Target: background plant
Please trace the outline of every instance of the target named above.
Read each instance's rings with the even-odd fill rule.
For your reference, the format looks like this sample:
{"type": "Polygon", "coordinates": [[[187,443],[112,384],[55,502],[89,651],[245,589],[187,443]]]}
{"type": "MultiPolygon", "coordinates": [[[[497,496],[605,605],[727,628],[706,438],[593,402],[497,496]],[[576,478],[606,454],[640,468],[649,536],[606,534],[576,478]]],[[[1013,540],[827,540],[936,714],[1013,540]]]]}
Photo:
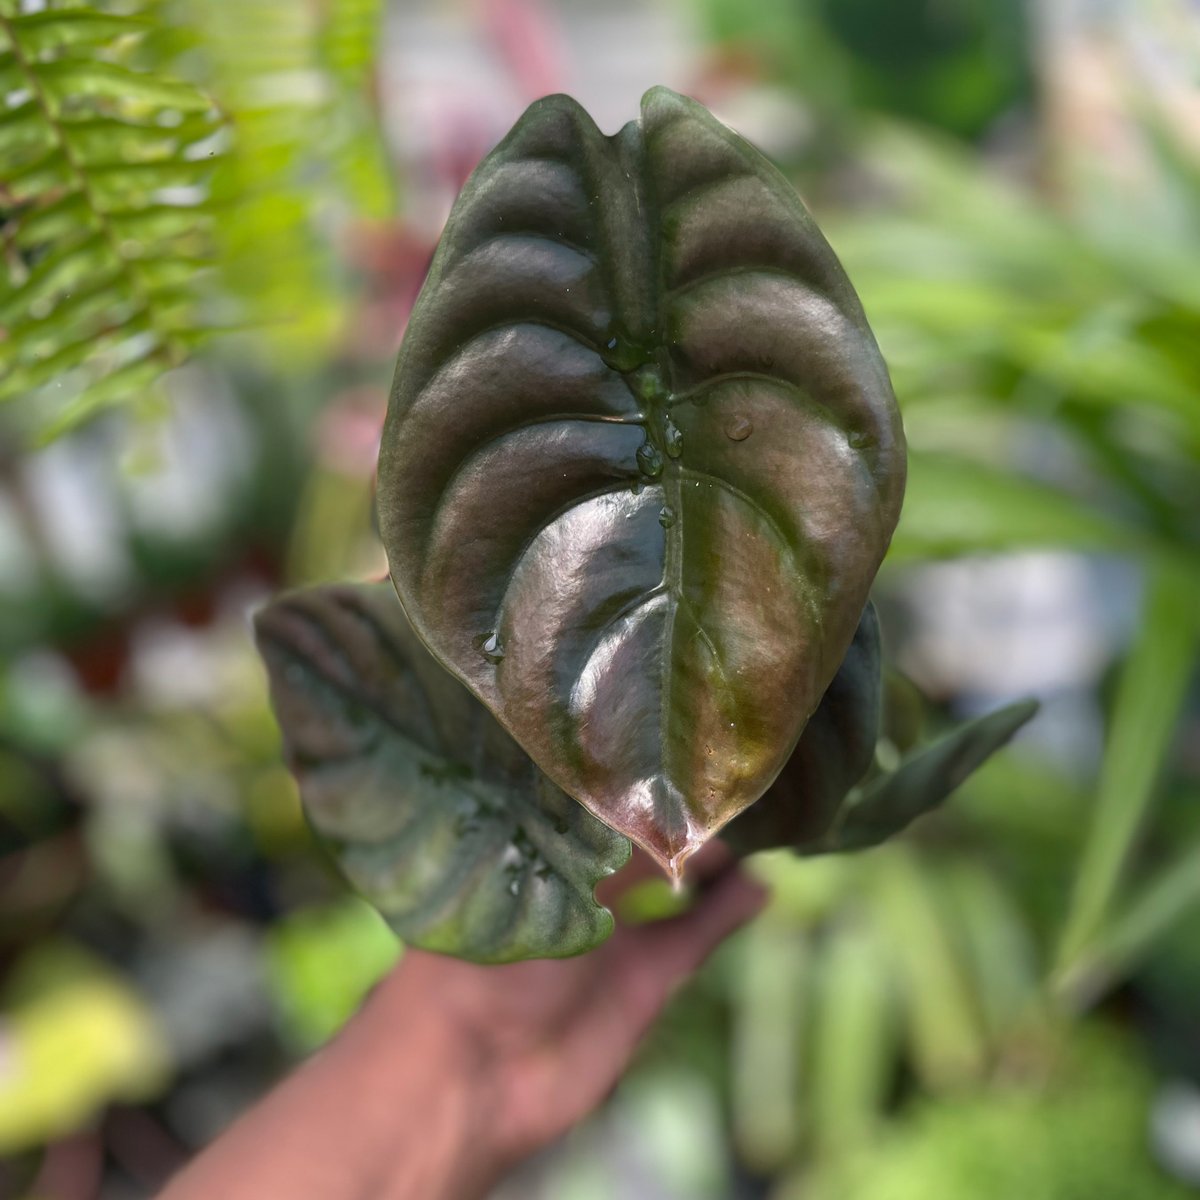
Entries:
{"type": "MultiPolygon", "coordinates": [[[[750,125],[759,103],[791,140],[779,148],[859,289],[894,376],[914,454],[904,521],[877,591],[890,649],[954,718],[1009,697],[968,670],[991,646],[1055,648],[1062,631],[1020,589],[1067,576],[1083,582],[1060,599],[1072,627],[1100,629],[1076,685],[1047,687],[1041,729],[989,767],[953,805],[896,845],[850,862],[761,861],[777,892],[773,908],[680,998],[613,1105],[516,1194],[614,1195],[614,1141],[628,1187],[699,1197],[825,1188],[858,1199],[940,1169],[981,1174],[1081,1103],[1103,1127],[1104,1173],[1132,1195],[1174,1196],[1145,1149],[1157,1079],[1200,1079],[1194,999],[1198,987],[1195,625],[1189,620],[1196,559],[1197,160],[1169,103],[1166,68],[1194,51],[1182,7],[1161,1],[1134,11],[1142,39],[1157,37],[1155,91],[1122,68],[1130,89],[1111,119],[1139,148],[1131,159],[1097,146],[1087,121],[1068,124],[1053,99],[1084,67],[1039,36],[1045,5],[1030,5],[1025,39],[927,39],[950,100],[921,102],[930,128],[898,123],[886,71],[816,4],[794,4],[805,36],[771,4],[696,9],[706,40],[677,84],[750,125]],[[929,629],[965,608],[953,670],[929,629]],[[1017,84],[984,92],[958,52],[1017,84]],[[1021,614],[1015,642],[1001,618],[1021,614]]],[[[437,231],[420,196],[452,194],[487,140],[459,118],[415,123],[390,227],[355,224],[379,193],[332,163],[288,177],[309,216],[286,227],[329,290],[295,290],[313,310],[307,358],[241,289],[214,239],[213,320],[253,325],[163,376],[170,416],[151,425],[111,414],[35,455],[6,442],[0,519],[3,686],[0,692],[0,908],[7,1030],[19,1045],[66,1045],[34,1106],[29,1075],[5,1079],[5,1187],[19,1195],[66,1160],[108,1173],[107,1187],[147,1195],[169,1160],[335,1028],[398,950],[370,912],[347,899],[308,841],[246,637],[243,599],[288,584],[379,572],[370,523],[370,463],[397,333],[437,231]]],[[[123,45],[120,65],[199,87],[221,115],[233,107],[203,53],[204,20],[167,4],[149,14],[157,33],[123,45]]],[[[1040,1178],[1057,1198],[1081,1170],[1079,1144],[1064,1136],[1036,1140],[1040,1178]]],[[[470,35],[499,78],[524,79],[534,68],[479,24],[470,35]]],[[[43,393],[10,402],[43,428],[59,411],[43,393]]],[[[405,44],[429,47],[410,23],[383,42],[389,74],[405,44]]],[[[651,888],[630,900],[643,916],[668,902],[651,888]]],[[[592,26],[572,64],[600,58],[592,26]]],[[[324,159],[325,138],[306,138],[301,160],[324,159]]],[[[208,195],[235,144],[224,134],[208,195]]],[[[637,17],[616,14],[624,45],[637,17]]],[[[566,70],[542,89],[576,86],[566,70]]]]}

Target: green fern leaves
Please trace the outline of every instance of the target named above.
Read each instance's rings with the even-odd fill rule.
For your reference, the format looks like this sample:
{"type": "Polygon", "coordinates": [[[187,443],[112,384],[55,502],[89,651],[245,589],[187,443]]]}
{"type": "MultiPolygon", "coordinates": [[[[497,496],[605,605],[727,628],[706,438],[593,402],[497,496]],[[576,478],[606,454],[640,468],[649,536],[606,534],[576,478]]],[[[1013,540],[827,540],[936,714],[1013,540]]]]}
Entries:
{"type": "Polygon", "coordinates": [[[370,95],[381,0],[330,0],[318,6],[265,0],[179,0],[174,5],[102,0],[0,0],[0,403],[25,429],[49,438],[109,405],[154,399],[158,378],[216,332],[253,327],[267,335],[260,344],[293,366],[325,350],[342,329],[346,275],[332,250],[345,224],[359,217],[384,218],[394,210],[392,182],[370,95]]]}
{"type": "Polygon", "coordinates": [[[157,377],[183,359],[216,325],[204,305],[197,274],[210,264],[212,212],[206,185],[221,144],[221,118],[208,97],[194,87],[163,74],[136,69],[131,60],[138,40],[154,28],[151,20],[75,6],[25,12],[16,0],[0,0],[0,225],[4,260],[0,285],[0,401],[27,399],[43,436],[53,436],[104,405],[146,396],[157,377]]]}

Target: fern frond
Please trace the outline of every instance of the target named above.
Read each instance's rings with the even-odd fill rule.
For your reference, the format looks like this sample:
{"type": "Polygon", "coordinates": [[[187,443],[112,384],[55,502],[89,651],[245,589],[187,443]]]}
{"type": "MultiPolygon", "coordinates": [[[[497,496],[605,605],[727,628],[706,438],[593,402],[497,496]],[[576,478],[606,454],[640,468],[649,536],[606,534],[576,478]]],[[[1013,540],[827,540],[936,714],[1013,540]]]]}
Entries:
{"type": "Polygon", "coordinates": [[[182,362],[208,330],[203,311],[204,271],[211,263],[213,209],[208,202],[209,182],[219,154],[222,119],[205,93],[165,72],[136,68],[130,51],[155,25],[146,11],[119,14],[94,3],[24,12],[17,0],[0,0],[0,241],[5,256],[0,277],[0,401],[22,401],[21,422],[58,433],[99,408],[138,397],[168,369],[182,362]],[[164,307],[158,300],[164,288],[187,287],[191,303],[164,307]]]}
{"type": "Polygon", "coordinates": [[[188,0],[189,24],[200,34],[198,48],[207,58],[213,89],[237,131],[236,142],[213,176],[213,196],[226,207],[218,232],[224,276],[249,305],[285,358],[294,363],[321,352],[340,331],[344,315],[344,283],[331,250],[331,231],[353,216],[386,217],[394,211],[394,194],[369,95],[382,0],[329,0],[320,4],[280,3],[275,0],[188,0]]]}

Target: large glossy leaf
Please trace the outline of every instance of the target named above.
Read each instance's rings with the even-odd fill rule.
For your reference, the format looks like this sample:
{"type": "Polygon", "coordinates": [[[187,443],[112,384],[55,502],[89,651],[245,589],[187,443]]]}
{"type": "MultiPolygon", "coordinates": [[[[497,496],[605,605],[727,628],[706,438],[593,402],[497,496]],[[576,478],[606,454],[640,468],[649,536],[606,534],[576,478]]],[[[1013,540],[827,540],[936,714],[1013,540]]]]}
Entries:
{"type": "Polygon", "coordinates": [[[397,590],[423,639],[485,702],[558,784],[677,873],[687,855],[762,794],[780,770],[847,650],[899,512],[904,476],[903,438],[887,374],[854,292],[811,217],[787,182],[759,153],[692,101],[658,87],[643,98],[641,120],[606,138],[574,101],[557,95],[535,103],[468,182],[455,206],[401,349],[380,459],[380,524],[397,590]]]}
{"type": "Polygon", "coordinates": [[[410,944],[482,962],[563,956],[583,952],[609,936],[613,918],[593,900],[594,885],[627,861],[630,845],[551,783],[473,696],[439,666],[412,631],[389,583],[317,587],[286,595],[263,609],[256,618],[257,640],[269,670],[272,698],[308,818],[348,879],[410,944]]]}
{"type": "Polygon", "coordinates": [[[816,842],[830,829],[851,789],[866,775],[873,762],[880,729],[883,687],[879,622],[873,605],[868,603],[848,653],[813,716],[809,720],[792,755],[766,794],[725,828],[723,838],[740,854],[779,846],[804,846],[816,842]]]}

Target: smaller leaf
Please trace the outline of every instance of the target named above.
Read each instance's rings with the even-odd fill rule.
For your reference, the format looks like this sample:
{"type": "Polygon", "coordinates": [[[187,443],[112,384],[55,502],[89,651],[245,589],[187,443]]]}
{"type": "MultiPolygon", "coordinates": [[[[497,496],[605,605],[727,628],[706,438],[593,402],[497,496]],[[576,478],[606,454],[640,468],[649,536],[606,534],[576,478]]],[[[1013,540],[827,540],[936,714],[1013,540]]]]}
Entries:
{"type": "Polygon", "coordinates": [[[22,14],[9,20],[9,27],[25,54],[32,55],[69,46],[104,45],[123,35],[141,35],[149,28],[148,23],[135,17],[104,13],[77,8],[69,8],[22,14]]]}
{"type": "Polygon", "coordinates": [[[0,303],[0,323],[10,324],[24,312],[31,311],[40,303],[50,304],[61,293],[70,289],[113,263],[115,256],[111,245],[97,234],[92,233],[59,244],[40,261],[21,285],[9,291],[0,303]]]}
{"type": "Polygon", "coordinates": [[[909,480],[902,519],[890,549],[889,564],[932,556],[1002,550],[1018,547],[1071,545],[1076,548],[1106,551],[1145,551],[1149,543],[1137,529],[1056,488],[1031,479],[1020,478],[983,463],[948,455],[911,453],[909,480]]]}
{"type": "Polygon", "coordinates": [[[951,915],[923,864],[910,848],[899,844],[879,853],[863,880],[870,893],[869,904],[880,942],[891,952],[887,956],[906,1029],[907,1057],[922,1084],[930,1090],[962,1085],[967,1079],[978,1078],[988,1061],[986,1034],[970,976],[970,966],[958,942],[951,915]]]}
{"type": "Polygon", "coordinates": [[[109,315],[115,309],[120,315],[134,300],[131,284],[121,265],[116,265],[105,271],[99,272],[86,284],[76,289],[57,303],[45,317],[36,317],[27,312],[9,326],[8,331],[12,342],[50,338],[61,342],[78,333],[83,327],[109,315]]]}
{"type": "Polygon", "coordinates": [[[389,582],[367,585],[316,587],[284,596],[257,614],[256,637],[270,676],[272,698],[310,823],[333,852],[346,878],[380,910],[399,935],[415,945],[483,963],[578,954],[603,941],[612,930],[612,915],[593,900],[594,885],[627,861],[630,844],[552,784],[474,697],[436,662],[413,632],[389,582]]]}
{"type": "Polygon", "coordinates": [[[134,122],[105,117],[63,123],[62,128],[76,161],[84,166],[103,165],[115,163],[132,164],[161,160],[177,153],[183,147],[212,135],[218,127],[205,113],[177,125],[167,126],[134,122]]]}
{"type": "Polygon", "coordinates": [[[78,184],[77,174],[57,146],[44,155],[30,162],[6,171],[3,183],[7,193],[6,200],[21,201],[32,199],[57,188],[73,188],[78,184]]]}
{"type": "MultiPolygon", "coordinates": [[[[22,66],[7,48],[0,48],[0,98],[27,86],[27,80],[22,66]]],[[[3,38],[3,29],[0,27],[0,38],[3,38]]]]}
{"type": "Polygon", "coordinates": [[[212,105],[206,96],[191,85],[120,67],[114,64],[95,60],[64,59],[36,65],[39,80],[46,92],[61,103],[76,101],[83,97],[109,99],[127,103],[138,103],[187,111],[204,111],[212,105]]]}
{"type": "Polygon", "coordinates": [[[790,758],[766,794],[736,818],[721,835],[739,853],[788,845],[798,847],[817,841],[828,831],[850,789],[867,773],[873,761],[880,720],[882,694],[880,628],[874,605],[868,602],[848,652],[813,716],[809,719],[790,758]]]}
{"type": "Polygon", "coordinates": [[[811,1134],[816,1155],[848,1154],[869,1144],[885,1109],[898,1032],[896,1006],[892,984],[880,967],[888,962],[888,948],[881,944],[880,933],[867,922],[839,924],[823,942],[817,966],[813,1002],[810,1061],[804,1070],[811,1093],[811,1134]]]}
{"type": "Polygon", "coordinates": [[[80,192],[67,192],[45,205],[22,214],[13,239],[16,246],[26,249],[67,238],[83,229],[95,230],[99,225],[98,217],[88,207],[86,196],[80,192]]]}
{"type": "Polygon", "coordinates": [[[151,197],[155,193],[167,188],[194,187],[204,183],[212,172],[215,163],[210,159],[189,160],[176,159],[157,162],[112,162],[91,164],[88,172],[91,189],[98,201],[106,206],[127,205],[142,197],[151,197]]]}
{"type": "Polygon", "coordinates": [[[176,254],[169,258],[151,259],[136,265],[139,280],[146,290],[152,294],[195,283],[201,271],[212,269],[213,263],[210,257],[176,254]]]}
{"type": "Polygon", "coordinates": [[[845,817],[820,849],[836,851],[858,850],[878,845],[909,825],[912,821],[941,804],[959,785],[1017,732],[1038,711],[1038,702],[1027,699],[967,723],[906,758],[894,772],[877,777],[862,786],[848,804],[845,817]]]}
{"type": "Polygon", "coordinates": [[[122,237],[137,241],[154,241],[182,236],[206,229],[211,219],[211,210],[205,205],[156,204],[123,212],[109,214],[109,223],[122,237]]]}
{"type": "Polygon", "coordinates": [[[89,384],[46,423],[40,427],[34,440],[34,446],[45,445],[73,429],[104,408],[135,396],[144,396],[161,375],[168,365],[163,345],[155,345],[143,355],[126,363],[89,384]]]}
{"type": "Polygon", "coordinates": [[[129,338],[149,330],[151,323],[147,313],[126,318],[119,328],[103,333],[90,333],[75,341],[68,342],[19,366],[0,380],[0,401],[7,400],[48,383],[79,364],[85,364],[111,350],[129,338]]]}
{"type": "Polygon", "coordinates": [[[56,144],[55,130],[34,100],[28,100],[21,105],[0,112],[0,151],[5,157],[10,169],[14,158],[43,154],[56,144]]]}

